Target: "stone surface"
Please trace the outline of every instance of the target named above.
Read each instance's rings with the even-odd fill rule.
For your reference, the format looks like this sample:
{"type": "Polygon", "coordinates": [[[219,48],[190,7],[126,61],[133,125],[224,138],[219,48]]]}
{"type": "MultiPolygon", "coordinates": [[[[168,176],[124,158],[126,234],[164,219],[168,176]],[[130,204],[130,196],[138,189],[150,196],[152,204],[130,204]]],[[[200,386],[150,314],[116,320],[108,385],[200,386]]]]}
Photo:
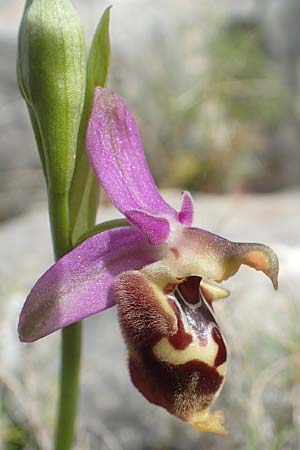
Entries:
{"type": "MultiPolygon", "coordinates": [[[[217,450],[246,448],[249,427],[256,429],[257,448],[267,448],[278,428],[281,410],[286,422],[288,447],[281,447],[297,450],[298,443],[293,421],[299,420],[299,395],[294,397],[300,385],[299,377],[286,384],[281,376],[299,357],[299,326],[300,308],[299,297],[294,287],[299,282],[300,268],[300,238],[299,231],[300,211],[299,192],[294,191],[275,195],[223,197],[195,195],[196,224],[235,240],[258,241],[271,245],[278,254],[280,261],[280,290],[275,294],[268,279],[252,270],[243,267],[237,276],[225,283],[233,292],[229,299],[216,305],[218,318],[226,336],[230,350],[230,369],[224,389],[214,409],[225,408],[226,424],[230,431],[229,437],[200,434],[172,417],[163,410],[148,403],[131,385],[126,365],[126,350],[123,344],[114,309],[85,320],[85,332],[81,389],[80,428],[77,449],[110,450],[170,449],[177,450],[213,448],[217,450]],[[291,408],[295,417],[291,419],[291,408]]],[[[15,414],[26,420],[43,448],[50,449],[50,435],[55,413],[56,385],[59,357],[59,332],[34,344],[25,345],[18,342],[16,330],[18,313],[28,292],[35,281],[51,263],[52,259],[47,213],[43,205],[0,226],[1,259],[0,264],[0,381],[8,386],[15,398],[15,414]]],[[[103,220],[119,216],[114,209],[106,206],[101,209],[103,220]]],[[[164,195],[174,206],[180,203],[180,193],[168,191],[164,195]]]]}

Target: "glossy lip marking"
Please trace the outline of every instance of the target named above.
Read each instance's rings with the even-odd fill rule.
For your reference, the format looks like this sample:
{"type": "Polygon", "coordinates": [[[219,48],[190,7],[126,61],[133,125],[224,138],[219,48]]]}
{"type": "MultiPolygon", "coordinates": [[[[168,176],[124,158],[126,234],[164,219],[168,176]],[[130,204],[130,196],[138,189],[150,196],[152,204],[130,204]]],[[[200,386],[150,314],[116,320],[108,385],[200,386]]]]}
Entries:
{"type": "Polygon", "coordinates": [[[189,324],[185,314],[180,303],[177,299],[175,295],[170,295],[168,296],[171,302],[173,302],[173,303],[177,309],[180,316],[181,321],[183,325],[184,331],[192,337],[193,341],[195,340],[195,337],[189,324]]]}
{"type": "MultiPolygon", "coordinates": [[[[178,332],[182,332],[187,336],[191,336],[191,343],[187,339],[185,345],[181,346],[176,345],[176,338],[174,342],[171,337],[162,337],[153,347],[153,354],[160,360],[174,364],[185,364],[189,361],[194,360],[205,363],[210,367],[214,368],[220,375],[224,376],[226,372],[226,344],[219,329],[212,310],[212,306],[205,300],[200,288],[201,277],[193,276],[185,280],[174,288],[173,295],[168,295],[169,301],[176,313],[178,324],[178,332]],[[200,337],[190,324],[183,305],[190,310],[196,310],[202,307],[207,308],[211,316],[211,320],[206,315],[207,326],[206,341],[201,343],[200,337]]],[[[201,311],[199,318],[201,320],[201,311]]]]}
{"type": "Polygon", "coordinates": [[[200,284],[202,279],[196,276],[186,278],[184,282],[176,286],[174,290],[174,297],[172,297],[175,302],[181,313],[181,318],[185,326],[185,330],[193,336],[193,340],[197,343],[199,337],[195,336],[195,333],[192,328],[180,303],[180,300],[190,309],[195,311],[199,308],[203,307],[207,309],[211,315],[211,323],[213,323],[218,330],[220,332],[215,314],[212,305],[205,298],[201,290],[200,284]],[[186,295],[192,298],[192,302],[189,302],[184,295],[182,291],[182,287],[189,282],[190,279],[196,279],[191,281],[193,282],[192,289],[190,293],[187,291],[186,295]],[[195,304],[196,294],[198,296],[198,300],[195,304]],[[194,291],[197,287],[197,293],[194,291]]]}

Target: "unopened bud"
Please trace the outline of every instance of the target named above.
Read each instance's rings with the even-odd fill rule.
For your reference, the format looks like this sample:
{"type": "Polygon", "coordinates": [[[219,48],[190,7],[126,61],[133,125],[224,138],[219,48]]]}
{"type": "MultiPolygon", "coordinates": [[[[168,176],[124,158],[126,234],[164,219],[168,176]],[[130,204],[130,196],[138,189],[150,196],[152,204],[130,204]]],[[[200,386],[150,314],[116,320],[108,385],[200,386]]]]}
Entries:
{"type": "Polygon", "coordinates": [[[26,101],[30,114],[50,194],[65,194],[69,189],[74,169],[78,132],[84,99],[85,89],[86,62],[84,38],[81,23],[69,0],[27,0],[20,28],[17,70],[20,89],[26,101]]]}

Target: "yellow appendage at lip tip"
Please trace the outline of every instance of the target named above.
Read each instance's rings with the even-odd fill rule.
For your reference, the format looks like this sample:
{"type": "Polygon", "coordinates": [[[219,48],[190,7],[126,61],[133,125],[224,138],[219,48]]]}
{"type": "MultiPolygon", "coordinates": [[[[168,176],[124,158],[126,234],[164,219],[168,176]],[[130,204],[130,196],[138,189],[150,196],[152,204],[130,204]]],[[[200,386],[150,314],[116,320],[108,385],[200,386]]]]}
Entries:
{"type": "Polygon", "coordinates": [[[223,411],[219,410],[212,413],[209,413],[208,411],[197,413],[190,418],[187,422],[191,424],[193,427],[202,432],[211,432],[223,435],[228,435],[228,430],[224,426],[224,415],[223,411]]]}

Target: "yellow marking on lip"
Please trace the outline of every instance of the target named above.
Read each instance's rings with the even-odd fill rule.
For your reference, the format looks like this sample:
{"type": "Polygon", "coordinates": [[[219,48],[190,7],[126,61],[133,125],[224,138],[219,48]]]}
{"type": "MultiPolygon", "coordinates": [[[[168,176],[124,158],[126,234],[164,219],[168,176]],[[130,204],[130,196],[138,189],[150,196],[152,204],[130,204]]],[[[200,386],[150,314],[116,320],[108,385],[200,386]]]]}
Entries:
{"type": "Polygon", "coordinates": [[[176,314],[175,313],[169,302],[167,297],[156,284],[151,281],[147,278],[147,282],[150,287],[152,288],[154,295],[158,302],[158,303],[163,310],[167,315],[171,317],[172,321],[172,329],[175,333],[178,329],[176,314]]]}
{"type": "MultiPolygon", "coordinates": [[[[218,347],[217,343],[213,340],[210,332],[209,335],[208,342],[205,346],[201,346],[200,344],[193,342],[184,349],[177,349],[169,342],[168,338],[164,337],[154,345],[153,352],[157,359],[173,364],[178,365],[184,364],[193,360],[198,360],[205,363],[211,367],[214,367],[214,363],[216,356],[218,352],[218,347]]],[[[222,375],[222,371],[226,369],[221,366],[227,365],[225,363],[218,367],[220,371],[221,369],[220,375],[222,375]]]]}

